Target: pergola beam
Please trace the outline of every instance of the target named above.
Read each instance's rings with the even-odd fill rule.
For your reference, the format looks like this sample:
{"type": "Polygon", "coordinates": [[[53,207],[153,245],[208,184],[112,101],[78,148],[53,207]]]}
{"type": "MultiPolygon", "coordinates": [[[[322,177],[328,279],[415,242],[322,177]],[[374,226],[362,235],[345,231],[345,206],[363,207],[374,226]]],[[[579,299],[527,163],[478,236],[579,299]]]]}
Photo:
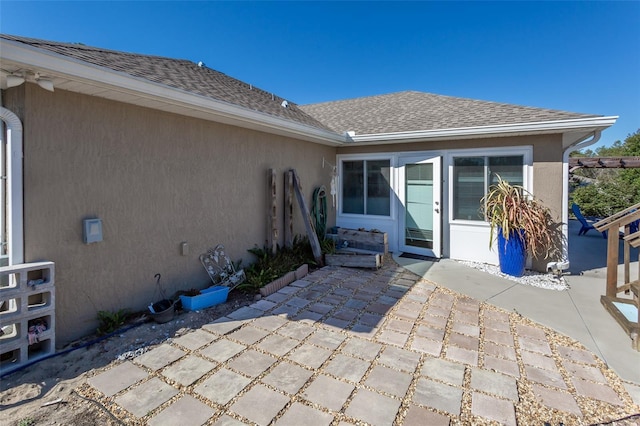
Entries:
{"type": "Polygon", "coordinates": [[[569,167],[571,173],[578,169],[583,168],[640,168],[640,157],[571,157],[569,160],[569,167]]]}

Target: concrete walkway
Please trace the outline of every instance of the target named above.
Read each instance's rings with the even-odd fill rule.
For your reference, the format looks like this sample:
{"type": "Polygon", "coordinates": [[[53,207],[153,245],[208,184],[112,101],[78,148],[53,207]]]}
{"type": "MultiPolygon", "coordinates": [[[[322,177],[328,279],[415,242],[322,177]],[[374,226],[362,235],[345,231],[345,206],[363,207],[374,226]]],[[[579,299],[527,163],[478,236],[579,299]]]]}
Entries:
{"type": "MultiPolygon", "coordinates": [[[[455,292],[389,262],[379,271],[327,267],[313,273],[270,296],[178,338],[172,339],[133,360],[115,363],[95,373],[79,391],[101,402],[110,412],[129,424],[232,425],[255,424],[303,425],[370,425],[527,424],[587,424],[606,422],[640,413],[640,409],[622,380],[599,359],[579,343],[518,315],[455,292]]],[[[448,279],[467,280],[466,274],[460,275],[446,262],[440,264],[448,279]]]]}

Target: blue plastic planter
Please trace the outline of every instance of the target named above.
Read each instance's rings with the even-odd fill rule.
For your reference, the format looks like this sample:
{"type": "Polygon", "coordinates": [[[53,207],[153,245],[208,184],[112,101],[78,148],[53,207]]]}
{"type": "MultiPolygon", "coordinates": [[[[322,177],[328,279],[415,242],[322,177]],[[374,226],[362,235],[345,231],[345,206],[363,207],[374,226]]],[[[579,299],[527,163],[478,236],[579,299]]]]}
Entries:
{"type": "Polygon", "coordinates": [[[213,286],[208,288],[207,288],[200,291],[201,295],[191,296],[187,296],[181,295],[180,298],[184,309],[188,311],[200,310],[219,304],[224,303],[227,299],[229,291],[229,287],[223,286],[213,286]]]}
{"type": "Polygon", "coordinates": [[[502,229],[498,227],[498,251],[500,267],[500,272],[516,277],[521,277],[524,273],[527,256],[523,233],[523,230],[513,231],[509,234],[509,238],[507,241],[503,236],[502,229]]]}

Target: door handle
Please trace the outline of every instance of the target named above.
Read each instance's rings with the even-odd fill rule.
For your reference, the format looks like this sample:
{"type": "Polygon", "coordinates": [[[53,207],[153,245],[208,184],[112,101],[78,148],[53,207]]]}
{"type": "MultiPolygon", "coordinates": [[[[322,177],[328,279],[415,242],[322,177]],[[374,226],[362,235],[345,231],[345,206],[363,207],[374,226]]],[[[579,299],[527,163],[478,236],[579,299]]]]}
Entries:
{"type": "Polygon", "coordinates": [[[438,213],[441,211],[437,208],[436,208],[433,210],[437,213],[438,213]]]}

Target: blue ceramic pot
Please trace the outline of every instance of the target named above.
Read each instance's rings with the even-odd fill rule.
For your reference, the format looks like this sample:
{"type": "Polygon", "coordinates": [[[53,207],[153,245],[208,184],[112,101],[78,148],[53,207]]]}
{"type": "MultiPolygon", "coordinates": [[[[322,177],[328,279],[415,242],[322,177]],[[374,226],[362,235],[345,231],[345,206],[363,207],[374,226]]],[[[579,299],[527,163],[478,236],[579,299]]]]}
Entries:
{"type": "Polygon", "coordinates": [[[508,239],[504,238],[501,228],[498,228],[498,251],[500,267],[501,272],[516,277],[521,277],[524,273],[527,256],[525,243],[524,242],[524,233],[522,230],[512,231],[509,235],[508,239]]]}

